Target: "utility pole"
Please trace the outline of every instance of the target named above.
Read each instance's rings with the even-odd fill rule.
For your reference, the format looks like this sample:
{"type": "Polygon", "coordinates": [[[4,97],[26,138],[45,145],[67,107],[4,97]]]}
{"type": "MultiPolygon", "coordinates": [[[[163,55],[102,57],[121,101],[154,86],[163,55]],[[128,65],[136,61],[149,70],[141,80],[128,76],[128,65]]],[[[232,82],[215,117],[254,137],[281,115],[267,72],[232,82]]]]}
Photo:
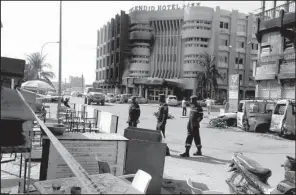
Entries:
{"type": "Polygon", "coordinates": [[[84,78],[82,73],[82,94],[84,91],[84,78]]]}
{"type": "Polygon", "coordinates": [[[59,36],[59,86],[58,97],[59,95],[58,102],[58,107],[57,111],[58,123],[59,124],[61,123],[60,118],[60,114],[59,114],[61,107],[61,91],[62,75],[62,1],[60,1],[60,19],[59,36]]]}

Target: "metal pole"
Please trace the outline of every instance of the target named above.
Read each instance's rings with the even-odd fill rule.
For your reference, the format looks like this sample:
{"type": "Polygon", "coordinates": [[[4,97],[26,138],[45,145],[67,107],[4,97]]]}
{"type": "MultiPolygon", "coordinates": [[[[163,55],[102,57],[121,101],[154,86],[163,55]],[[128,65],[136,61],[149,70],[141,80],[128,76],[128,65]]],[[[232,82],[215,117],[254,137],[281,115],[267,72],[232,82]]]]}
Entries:
{"type": "Polygon", "coordinates": [[[59,125],[61,121],[60,120],[59,112],[61,108],[61,90],[62,74],[62,1],[60,1],[60,18],[59,41],[59,86],[58,97],[59,95],[58,100],[58,104],[57,115],[58,119],[58,123],[59,125]]]}

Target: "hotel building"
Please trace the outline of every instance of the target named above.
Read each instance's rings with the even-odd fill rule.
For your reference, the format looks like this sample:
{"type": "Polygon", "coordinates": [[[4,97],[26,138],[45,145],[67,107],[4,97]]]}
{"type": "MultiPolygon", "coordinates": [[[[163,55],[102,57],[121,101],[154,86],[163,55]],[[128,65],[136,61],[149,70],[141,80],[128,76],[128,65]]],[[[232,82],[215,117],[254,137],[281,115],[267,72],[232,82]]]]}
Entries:
{"type": "Polygon", "coordinates": [[[197,79],[197,73],[204,70],[199,63],[200,55],[206,52],[215,57],[215,65],[224,79],[218,79],[218,89],[213,98],[222,99],[227,97],[228,81],[228,74],[240,73],[240,94],[242,98],[255,97],[255,83],[253,79],[253,65],[257,62],[258,46],[256,35],[256,18],[251,14],[247,15],[234,10],[230,11],[224,10],[219,7],[213,8],[193,4],[182,7],[178,5],[159,6],[157,7],[137,6],[131,9],[128,15],[123,11],[98,31],[97,58],[97,65],[95,86],[107,88],[116,93],[130,93],[148,98],[153,101],[157,99],[160,93],[176,95],[180,98],[189,96],[196,93],[197,79]]]}

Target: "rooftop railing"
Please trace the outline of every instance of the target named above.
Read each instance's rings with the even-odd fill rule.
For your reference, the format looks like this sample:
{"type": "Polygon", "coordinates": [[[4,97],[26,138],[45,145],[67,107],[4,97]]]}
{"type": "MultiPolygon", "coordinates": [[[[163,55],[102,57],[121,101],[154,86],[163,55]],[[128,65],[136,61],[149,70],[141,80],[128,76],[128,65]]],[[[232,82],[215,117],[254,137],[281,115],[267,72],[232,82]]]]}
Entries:
{"type": "Polygon", "coordinates": [[[257,13],[254,13],[256,17],[258,17],[263,21],[269,20],[272,19],[279,17],[280,17],[280,10],[285,10],[285,13],[295,13],[295,1],[290,1],[290,2],[277,6],[277,7],[266,10],[263,13],[262,10],[264,8],[260,8],[255,11],[257,13]]]}

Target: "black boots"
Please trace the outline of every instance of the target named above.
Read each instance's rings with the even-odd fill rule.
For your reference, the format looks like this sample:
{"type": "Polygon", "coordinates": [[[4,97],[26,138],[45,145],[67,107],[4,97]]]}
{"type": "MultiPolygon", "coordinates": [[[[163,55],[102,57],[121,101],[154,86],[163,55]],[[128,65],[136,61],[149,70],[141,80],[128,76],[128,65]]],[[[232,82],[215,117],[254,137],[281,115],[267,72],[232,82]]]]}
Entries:
{"type": "Polygon", "coordinates": [[[182,157],[189,157],[189,153],[190,147],[185,147],[186,149],[187,150],[183,153],[179,155],[182,157]]]}
{"type": "Polygon", "coordinates": [[[202,154],[201,150],[202,146],[200,145],[198,146],[197,147],[197,152],[196,152],[192,155],[197,156],[201,156],[202,154]]]}
{"type": "Polygon", "coordinates": [[[170,152],[168,146],[166,149],[166,156],[170,156],[170,152]]]}

